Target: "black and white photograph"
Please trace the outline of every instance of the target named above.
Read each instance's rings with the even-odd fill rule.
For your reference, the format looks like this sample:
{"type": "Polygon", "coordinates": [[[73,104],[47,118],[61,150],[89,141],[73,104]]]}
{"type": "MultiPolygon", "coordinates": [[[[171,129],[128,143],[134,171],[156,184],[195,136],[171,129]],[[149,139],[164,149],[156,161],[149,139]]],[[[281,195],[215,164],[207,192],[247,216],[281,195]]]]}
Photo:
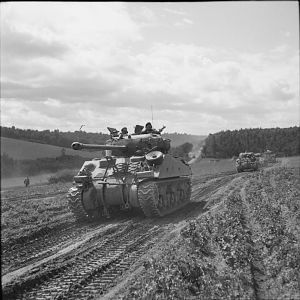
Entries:
{"type": "Polygon", "coordinates": [[[300,126],[299,1],[192,1],[188,2],[66,1],[7,1],[0,4],[1,222],[1,278],[2,300],[138,300],[142,299],[215,300],[300,300],[300,126]]]}

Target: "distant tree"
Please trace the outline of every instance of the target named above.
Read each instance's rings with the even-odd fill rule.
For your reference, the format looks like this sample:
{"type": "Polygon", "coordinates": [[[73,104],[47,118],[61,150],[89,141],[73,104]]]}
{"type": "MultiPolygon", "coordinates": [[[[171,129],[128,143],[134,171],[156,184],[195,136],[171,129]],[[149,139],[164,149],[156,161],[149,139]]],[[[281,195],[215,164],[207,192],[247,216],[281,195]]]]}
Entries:
{"type": "Polygon", "coordinates": [[[279,152],[289,156],[294,155],[300,155],[300,128],[295,126],[296,127],[284,128],[275,128],[263,129],[259,128],[253,129],[243,129],[232,131],[223,131],[213,134],[209,134],[205,141],[205,145],[203,148],[203,152],[207,157],[228,158],[245,151],[262,152],[269,149],[275,152],[279,152]]]}
{"type": "MultiPolygon", "coordinates": [[[[52,145],[68,148],[70,148],[73,141],[77,141],[78,137],[78,132],[60,132],[59,129],[55,129],[54,131],[46,130],[41,131],[28,129],[27,130],[5,127],[1,127],[1,136],[10,138],[19,139],[35,142],[42,143],[46,143],[52,145]]],[[[106,142],[109,138],[109,134],[97,133],[90,133],[82,131],[80,133],[80,141],[86,143],[91,143],[102,144],[106,142]]]]}

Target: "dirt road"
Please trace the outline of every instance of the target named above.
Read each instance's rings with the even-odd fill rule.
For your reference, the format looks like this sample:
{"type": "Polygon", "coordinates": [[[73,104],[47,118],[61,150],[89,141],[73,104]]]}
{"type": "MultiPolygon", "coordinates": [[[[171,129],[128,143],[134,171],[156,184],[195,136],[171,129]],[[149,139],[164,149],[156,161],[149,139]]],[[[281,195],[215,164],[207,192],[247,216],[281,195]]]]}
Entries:
{"type": "Polygon", "coordinates": [[[19,223],[8,220],[2,226],[2,299],[73,299],[113,299],[122,297],[122,290],[126,282],[144,270],[144,265],[150,254],[159,253],[160,249],[182,230],[189,222],[207,211],[225,197],[236,192],[245,193],[245,183],[252,175],[248,173],[239,174],[229,171],[222,173],[206,175],[194,175],[191,203],[182,209],[162,219],[148,219],[141,216],[139,212],[123,212],[111,219],[91,223],[77,224],[71,214],[67,211],[65,195],[68,186],[58,189],[44,191],[37,188],[30,193],[22,194],[8,191],[2,195],[2,211],[16,219],[24,218],[19,223]],[[35,208],[40,213],[36,216],[28,209],[33,203],[39,203],[35,208]],[[12,207],[27,205],[20,211],[12,213],[12,207]],[[24,213],[32,216],[24,217],[24,213]]]}

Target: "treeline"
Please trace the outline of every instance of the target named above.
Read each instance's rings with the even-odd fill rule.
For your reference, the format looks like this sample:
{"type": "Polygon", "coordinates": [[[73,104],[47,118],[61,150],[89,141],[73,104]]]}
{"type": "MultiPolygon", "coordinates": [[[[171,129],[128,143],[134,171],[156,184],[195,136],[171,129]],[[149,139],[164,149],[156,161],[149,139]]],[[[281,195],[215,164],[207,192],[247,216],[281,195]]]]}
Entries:
{"type": "Polygon", "coordinates": [[[189,161],[190,159],[189,154],[191,151],[193,147],[193,144],[187,142],[177,147],[171,147],[170,152],[170,154],[174,156],[183,158],[184,160],[189,161]]]}
{"type": "MultiPolygon", "coordinates": [[[[54,131],[46,130],[41,131],[29,129],[19,129],[14,126],[10,127],[5,127],[1,126],[1,136],[3,137],[23,140],[27,141],[40,143],[69,148],[72,142],[76,141],[84,143],[99,144],[105,144],[110,137],[110,135],[99,132],[100,133],[92,133],[83,131],[67,132],[63,132],[56,128],[54,131]]],[[[200,140],[204,139],[204,136],[200,136],[177,133],[167,134],[163,133],[161,137],[171,139],[173,148],[185,143],[190,142],[196,145],[200,140]]]]}
{"type": "Polygon", "coordinates": [[[85,160],[85,158],[78,156],[64,155],[54,158],[41,158],[33,160],[16,160],[10,157],[5,153],[1,157],[1,177],[6,178],[16,176],[30,176],[37,175],[43,173],[50,173],[55,172],[66,169],[79,169],[82,165],[85,160]]]}
{"type": "Polygon", "coordinates": [[[205,145],[203,148],[203,153],[206,157],[225,158],[230,158],[237,155],[242,152],[248,151],[251,152],[260,153],[269,150],[273,151],[279,156],[293,156],[300,155],[300,127],[294,126],[296,127],[284,128],[277,128],[263,129],[259,128],[255,129],[243,129],[231,131],[229,130],[220,132],[213,134],[209,134],[205,141],[205,145]]]}
{"type": "Polygon", "coordinates": [[[29,129],[20,129],[13,127],[1,127],[1,136],[4,137],[23,140],[40,143],[69,148],[73,141],[78,141],[84,143],[103,144],[111,137],[107,134],[99,133],[89,133],[84,131],[66,132],[62,132],[57,129],[53,130],[55,131],[45,130],[41,131],[29,129]]]}

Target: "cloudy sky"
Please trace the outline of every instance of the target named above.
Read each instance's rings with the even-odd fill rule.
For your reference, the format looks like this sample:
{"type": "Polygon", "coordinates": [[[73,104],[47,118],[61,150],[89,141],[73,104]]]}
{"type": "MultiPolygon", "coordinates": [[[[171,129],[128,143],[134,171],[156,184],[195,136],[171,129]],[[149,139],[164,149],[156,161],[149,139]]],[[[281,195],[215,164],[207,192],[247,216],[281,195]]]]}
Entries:
{"type": "Polygon", "coordinates": [[[1,125],[42,130],[46,129],[66,131],[78,130],[83,123],[84,130],[90,132],[106,132],[106,126],[119,128],[126,126],[132,131],[135,124],[143,125],[152,119],[156,128],[166,124],[166,132],[174,132],[196,134],[206,134],[228,129],[284,127],[299,126],[299,9],[297,1],[234,1],[230,2],[89,2],[11,2],[1,3],[1,125]]]}

